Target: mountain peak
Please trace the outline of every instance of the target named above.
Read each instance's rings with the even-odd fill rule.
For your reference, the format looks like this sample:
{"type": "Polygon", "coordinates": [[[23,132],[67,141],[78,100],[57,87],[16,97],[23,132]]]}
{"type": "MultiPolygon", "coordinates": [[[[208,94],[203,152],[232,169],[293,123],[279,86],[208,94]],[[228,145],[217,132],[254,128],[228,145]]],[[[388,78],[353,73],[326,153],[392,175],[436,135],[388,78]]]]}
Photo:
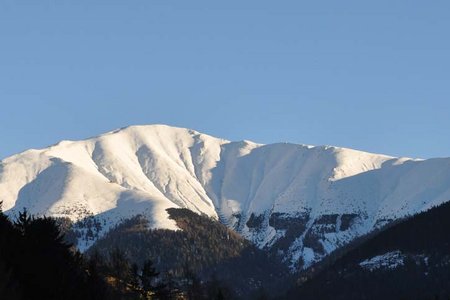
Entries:
{"type": "MultiPolygon", "coordinates": [[[[0,194],[4,209],[13,214],[25,207],[33,214],[67,217],[75,221],[96,217],[103,225],[100,236],[125,219],[139,214],[148,218],[152,227],[177,230],[177,225],[167,216],[167,208],[185,208],[221,221],[241,233],[260,247],[279,250],[290,264],[306,266],[340,246],[377,227],[409,214],[413,214],[450,199],[450,174],[449,159],[437,162],[433,160],[418,161],[329,146],[315,146],[281,143],[264,145],[248,141],[232,142],[200,133],[194,130],[163,125],[142,125],[126,127],[81,141],[64,141],[45,149],[27,151],[5,159],[0,163],[0,194]]],[[[91,244],[79,244],[82,250],[91,244]]]]}

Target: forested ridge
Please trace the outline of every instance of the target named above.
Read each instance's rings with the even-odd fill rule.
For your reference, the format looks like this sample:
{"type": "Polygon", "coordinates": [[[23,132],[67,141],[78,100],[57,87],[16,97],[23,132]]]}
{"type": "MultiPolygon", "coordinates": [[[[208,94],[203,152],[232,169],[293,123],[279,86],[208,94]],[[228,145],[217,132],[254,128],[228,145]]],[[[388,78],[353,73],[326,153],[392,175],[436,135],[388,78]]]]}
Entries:
{"type": "Polygon", "coordinates": [[[43,217],[35,218],[24,209],[14,220],[0,212],[0,299],[22,300],[35,299],[244,299],[450,299],[450,202],[421,214],[413,216],[363,238],[333,254],[325,261],[307,270],[292,274],[271,254],[257,248],[230,229],[214,220],[185,209],[168,209],[170,216],[181,230],[174,231],[149,228],[148,220],[140,215],[125,221],[102,238],[85,254],[79,253],[69,241],[73,239],[70,222],[43,217]],[[395,264],[374,259],[394,253],[398,260],[395,264]]]}
{"type": "Polygon", "coordinates": [[[131,261],[139,265],[149,259],[153,260],[157,269],[165,276],[178,283],[183,282],[186,273],[195,274],[196,278],[207,285],[212,282],[220,282],[222,287],[228,291],[229,296],[238,299],[252,299],[262,294],[273,295],[280,294],[290,281],[290,275],[286,266],[281,263],[278,258],[256,247],[235,232],[224,225],[208,217],[196,214],[187,209],[169,209],[168,212],[170,216],[181,230],[177,231],[158,229],[149,229],[148,220],[141,216],[137,216],[124,222],[112,230],[89,250],[87,254],[100,253],[108,253],[109,249],[117,248],[124,252],[131,261]]]}
{"type": "Polygon", "coordinates": [[[290,299],[450,299],[450,203],[448,202],[426,212],[406,218],[357,242],[357,246],[349,244],[347,251],[341,248],[340,255],[318,266],[319,270],[309,270],[299,277],[297,287],[290,290],[286,297],[290,299]],[[362,266],[366,263],[390,253],[396,253],[400,258],[398,263],[383,261],[369,268],[362,266]]]}
{"type": "Polygon", "coordinates": [[[182,230],[178,231],[162,230],[149,230],[148,221],[139,216],[124,222],[114,229],[87,253],[81,255],[69,241],[73,239],[70,230],[70,221],[47,218],[34,218],[24,209],[15,220],[11,220],[4,214],[0,212],[0,299],[173,299],[264,299],[269,292],[266,288],[274,285],[286,271],[279,263],[273,263],[266,253],[258,249],[234,232],[215,221],[183,209],[175,210],[169,212],[182,230]]]}

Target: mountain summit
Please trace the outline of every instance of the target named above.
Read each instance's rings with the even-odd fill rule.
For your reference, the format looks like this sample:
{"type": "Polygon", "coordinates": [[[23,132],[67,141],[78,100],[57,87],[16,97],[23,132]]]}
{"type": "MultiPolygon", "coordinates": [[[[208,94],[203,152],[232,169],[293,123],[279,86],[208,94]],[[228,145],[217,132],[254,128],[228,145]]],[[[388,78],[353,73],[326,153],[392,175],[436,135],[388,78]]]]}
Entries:
{"type": "MultiPolygon", "coordinates": [[[[161,125],[127,127],[82,141],[63,141],[46,149],[26,151],[0,161],[0,197],[5,211],[13,215],[24,208],[33,214],[70,218],[73,222],[92,217],[102,225],[100,236],[123,220],[139,214],[148,218],[153,228],[179,229],[167,213],[167,208],[185,208],[221,221],[260,247],[270,250],[283,257],[291,267],[304,268],[317,261],[335,249],[362,235],[397,219],[424,211],[450,199],[450,158],[418,160],[374,154],[339,147],[298,145],[284,143],[264,145],[247,141],[233,142],[209,136],[192,130],[161,125]]],[[[80,241],[78,245],[82,250],[91,245],[80,241]]]]}

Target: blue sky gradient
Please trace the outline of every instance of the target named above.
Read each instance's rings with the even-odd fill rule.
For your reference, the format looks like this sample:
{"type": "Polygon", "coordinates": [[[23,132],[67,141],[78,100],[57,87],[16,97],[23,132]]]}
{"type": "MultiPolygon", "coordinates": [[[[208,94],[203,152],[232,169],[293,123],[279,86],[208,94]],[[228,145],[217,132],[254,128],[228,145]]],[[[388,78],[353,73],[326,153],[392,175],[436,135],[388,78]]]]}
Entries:
{"type": "Polygon", "coordinates": [[[132,1],[104,0],[56,1],[45,0],[35,1],[6,0],[0,3],[0,158],[31,148],[40,148],[64,139],[82,139],[127,125],[160,123],[191,128],[213,135],[233,140],[248,139],[263,143],[288,142],[320,145],[328,144],[399,156],[424,157],[450,156],[450,1],[444,1],[255,1],[195,1],[139,0],[132,1]]]}

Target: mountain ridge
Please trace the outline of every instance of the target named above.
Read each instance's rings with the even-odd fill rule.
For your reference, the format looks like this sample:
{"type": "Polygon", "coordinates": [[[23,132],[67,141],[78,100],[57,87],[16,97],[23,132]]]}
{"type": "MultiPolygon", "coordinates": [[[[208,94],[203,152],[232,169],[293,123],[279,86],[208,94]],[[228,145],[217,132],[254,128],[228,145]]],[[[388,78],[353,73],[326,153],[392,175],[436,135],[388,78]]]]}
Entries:
{"type": "MultiPolygon", "coordinates": [[[[286,262],[294,267],[305,267],[353,239],[393,220],[425,210],[450,199],[450,159],[443,158],[423,160],[393,157],[333,146],[315,146],[280,143],[264,145],[246,141],[233,142],[213,137],[194,130],[163,125],[140,125],[126,127],[80,141],[62,141],[48,148],[28,150],[0,161],[0,190],[5,210],[12,214],[25,207],[32,213],[71,218],[74,222],[93,215],[104,223],[100,236],[124,219],[140,214],[149,218],[152,228],[178,229],[165,212],[169,208],[185,208],[221,221],[239,232],[261,248],[272,249],[286,258],[286,262]]],[[[85,250],[91,242],[77,245],[85,250]]]]}

